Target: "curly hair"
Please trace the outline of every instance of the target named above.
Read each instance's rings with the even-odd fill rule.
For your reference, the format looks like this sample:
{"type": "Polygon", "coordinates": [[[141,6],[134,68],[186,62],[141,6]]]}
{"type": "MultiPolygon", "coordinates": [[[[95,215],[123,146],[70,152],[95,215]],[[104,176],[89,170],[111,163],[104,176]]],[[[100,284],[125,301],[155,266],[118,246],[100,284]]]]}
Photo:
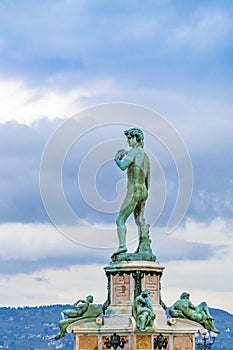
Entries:
{"type": "Polygon", "coordinates": [[[144,145],[144,135],[142,131],[143,130],[141,130],[137,128],[133,128],[129,129],[125,131],[124,132],[124,133],[127,138],[129,137],[133,137],[135,136],[138,143],[141,144],[142,148],[144,145]]]}

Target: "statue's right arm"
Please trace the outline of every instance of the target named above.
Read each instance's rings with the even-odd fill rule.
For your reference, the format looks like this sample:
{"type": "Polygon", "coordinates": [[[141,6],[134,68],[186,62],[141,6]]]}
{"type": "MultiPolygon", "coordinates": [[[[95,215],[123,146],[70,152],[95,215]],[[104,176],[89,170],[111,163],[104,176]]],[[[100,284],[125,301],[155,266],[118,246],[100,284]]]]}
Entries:
{"type": "Polygon", "coordinates": [[[194,310],[196,310],[196,306],[190,302],[189,307],[194,310]]]}
{"type": "Polygon", "coordinates": [[[76,308],[74,307],[78,307],[80,302],[82,303],[86,303],[86,301],[84,300],[78,300],[78,301],[74,303],[73,307],[76,308]]]}

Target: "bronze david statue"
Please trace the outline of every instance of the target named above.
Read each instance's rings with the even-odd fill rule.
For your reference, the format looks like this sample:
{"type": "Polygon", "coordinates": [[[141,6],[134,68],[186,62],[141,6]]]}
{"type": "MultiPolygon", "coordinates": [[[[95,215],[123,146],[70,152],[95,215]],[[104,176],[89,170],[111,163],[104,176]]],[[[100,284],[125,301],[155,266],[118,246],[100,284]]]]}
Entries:
{"type": "Polygon", "coordinates": [[[116,221],[117,227],[117,232],[119,240],[119,246],[116,252],[112,256],[112,260],[119,260],[119,256],[127,252],[126,241],[126,235],[127,231],[126,226],[126,221],[132,212],[138,229],[139,242],[138,247],[134,255],[135,259],[138,253],[142,255],[142,260],[155,260],[155,259],[150,248],[149,231],[149,225],[145,223],[144,214],[146,201],[148,197],[148,193],[150,182],[150,162],[148,157],[144,150],[144,135],[141,129],[136,128],[132,128],[124,131],[128,143],[131,148],[130,150],[121,149],[117,151],[114,159],[118,167],[123,171],[127,170],[127,192],[122,204],[116,221]]]}

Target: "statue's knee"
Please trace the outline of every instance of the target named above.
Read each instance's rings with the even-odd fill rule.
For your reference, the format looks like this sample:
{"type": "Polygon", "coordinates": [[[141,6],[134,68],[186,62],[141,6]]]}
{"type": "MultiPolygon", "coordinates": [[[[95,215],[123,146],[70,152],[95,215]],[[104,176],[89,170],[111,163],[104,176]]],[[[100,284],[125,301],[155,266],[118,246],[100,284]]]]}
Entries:
{"type": "Polygon", "coordinates": [[[117,227],[123,227],[125,223],[123,219],[120,217],[119,216],[116,220],[116,223],[117,227]]]}
{"type": "Polygon", "coordinates": [[[203,303],[199,304],[199,308],[202,309],[207,308],[207,303],[205,302],[201,302],[203,303]]]}

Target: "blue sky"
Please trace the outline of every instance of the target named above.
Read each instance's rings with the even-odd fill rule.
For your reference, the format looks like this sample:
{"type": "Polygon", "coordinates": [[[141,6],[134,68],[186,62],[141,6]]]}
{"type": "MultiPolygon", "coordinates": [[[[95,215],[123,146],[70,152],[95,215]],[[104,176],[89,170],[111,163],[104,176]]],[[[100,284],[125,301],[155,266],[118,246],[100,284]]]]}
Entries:
{"type": "MultiPolygon", "coordinates": [[[[151,232],[153,246],[159,261],[166,266],[164,277],[163,298],[167,304],[172,303],[182,290],[188,290],[196,303],[205,300],[212,306],[233,312],[233,307],[231,295],[233,287],[229,274],[233,251],[232,231],[233,195],[232,141],[233,89],[233,26],[232,19],[233,5],[231,1],[146,1],[78,1],[67,0],[25,1],[7,0],[0,3],[0,182],[1,195],[0,204],[1,244],[3,248],[1,255],[0,288],[3,296],[1,305],[32,305],[73,302],[78,295],[95,294],[100,303],[106,298],[106,282],[102,267],[109,262],[116,239],[114,222],[116,213],[102,215],[86,205],[77,186],[77,172],[82,160],[84,149],[93,147],[93,140],[100,144],[110,138],[122,138],[123,125],[110,115],[109,122],[120,125],[93,134],[89,133],[70,150],[65,162],[63,171],[64,191],[69,203],[90,225],[79,223],[80,235],[87,237],[87,245],[95,245],[101,229],[100,225],[106,229],[101,237],[109,249],[90,249],[74,243],[59,233],[52,224],[43,206],[39,186],[40,161],[45,146],[57,128],[74,115],[87,108],[105,103],[122,102],[140,105],[158,112],[170,123],[184,141],[191,156],[194,175],[192,200],[181,226],[169,236],[165,234],[165,227],[176,198],[177,176],[174,165],[161,144],[147,135],[147,146],[157,158],[164,172],[167,183],[167,195],[164,210],[151,232]],[[23,281],[16,293],[12,291],[17,281],[23,281]],[[93,276],[102,281],[93,287],[93,276]],[[111,235],[106,234],[111,225],[111,235]],[[174,281],[173,275],[179,276],[174,281]]],[[[111,159],[102,170],[103,186],[101,177],[97,177],[98,189],[105,198],[112,201],[116,195],[115,182],[125,178],[115,167],[111,159]]],[[[148,208],[148,215],[153,215],[153,196],[155,196],[155,210],[159,210],[156,200],[160,189],[156,166],[152,178],[156,186],[152,190],[151,204],[148,208]]],[[[129,238],[135,239],[134,225],[130,222],[129,238]]],[[[135,117],[135,122],[143,127],[145,121],[135,117]]],[[[53,177],[48,177],[51,187],[47,190],[52,193],[53,177]]]]}

